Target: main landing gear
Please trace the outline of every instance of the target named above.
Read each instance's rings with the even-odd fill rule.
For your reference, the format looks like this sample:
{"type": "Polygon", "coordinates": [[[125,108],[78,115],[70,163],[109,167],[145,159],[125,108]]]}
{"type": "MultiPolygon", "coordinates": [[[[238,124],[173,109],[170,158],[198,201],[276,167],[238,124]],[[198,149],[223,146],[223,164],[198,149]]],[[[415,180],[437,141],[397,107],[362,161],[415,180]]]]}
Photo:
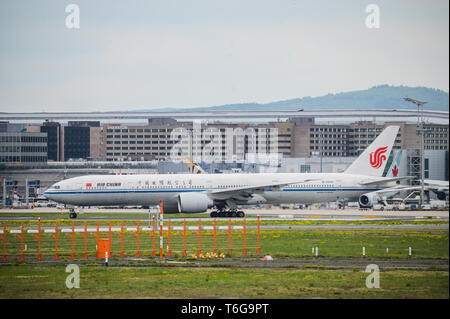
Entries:
{"type": "Polygon", "coordinates": [[[224,210],[220,210],[218,211],[213,211],[210,213],[210,217],[212,218],[216,218],[216,217],[220,218],[231,217],[235,218],[238,217],[242,218],[245,217],[245,213],[243,211],[233,210],[227,210],[229,211],[224,210]]]}

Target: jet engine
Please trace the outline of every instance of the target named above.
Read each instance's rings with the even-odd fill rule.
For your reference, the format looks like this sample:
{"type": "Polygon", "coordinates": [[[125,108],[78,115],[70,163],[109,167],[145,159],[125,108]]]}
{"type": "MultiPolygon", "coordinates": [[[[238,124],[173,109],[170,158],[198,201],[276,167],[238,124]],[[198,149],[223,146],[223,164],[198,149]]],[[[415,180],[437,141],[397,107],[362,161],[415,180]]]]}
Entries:
{"type": "Polygon", "coordinates": [[[370,192],[372,193],[367,193],[362,195],[359,197],[359,201],[360,207],[365,208],[369,208],[373,206],[374,204],[378,203],[379,197],[379,195],[375,192],[370,192]]]}
{"type": "Polygon", "coordinates": [[[178,209],[179,213],[200,213],[205,212],[209,208],[213,207],[213,202],[206,194],[198,193],[182,193],[178,195],[178,209]]]}
{"type": "Polygon", "coordinates": [[[446,200],[447,195],[446,194],[444,191],[439,191],[439,190],[435,192],[437,196],[438,199],[441,200],[446,200]]]}

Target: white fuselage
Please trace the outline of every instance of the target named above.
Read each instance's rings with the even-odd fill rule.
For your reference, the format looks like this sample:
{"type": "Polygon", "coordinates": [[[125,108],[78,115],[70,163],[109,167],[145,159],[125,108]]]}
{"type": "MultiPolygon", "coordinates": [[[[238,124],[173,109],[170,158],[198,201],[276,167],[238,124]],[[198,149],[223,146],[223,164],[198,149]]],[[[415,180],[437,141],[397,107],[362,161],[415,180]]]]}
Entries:
{"type": "MultiPolygon", "coordinates": [[[[308,182],[301,182],[279,187],[274,187],[258,192],[260,203],[277,204],[302,203],[306,204],[335,201],[342,199],[357,199],[360,195],[380,189],[381,185],[385,187],[390,186],[382,182],[383,178],[370,176],[333,173],[292,174],[276,173],[269,173],[267,174],[196,174],[134,175],[94,175],[77,177],[59,182],[48,189],[44,194],[48,198],[57,202],[78,206],[96,206],[137,205],[150,206],[159,204],[160,199],[166,205],[176,205],[179,194],[188,192],[207,193],[212,191],[232,189],[246,186],[268,184],[279,184],[286,181],[312,179],[308,182]],[[380,184],[368,186],[360,185],[361,181],[380,180],[380,184]]],[[[235,201],[237,205],[255,204],[236,197],[235,201]]]]}

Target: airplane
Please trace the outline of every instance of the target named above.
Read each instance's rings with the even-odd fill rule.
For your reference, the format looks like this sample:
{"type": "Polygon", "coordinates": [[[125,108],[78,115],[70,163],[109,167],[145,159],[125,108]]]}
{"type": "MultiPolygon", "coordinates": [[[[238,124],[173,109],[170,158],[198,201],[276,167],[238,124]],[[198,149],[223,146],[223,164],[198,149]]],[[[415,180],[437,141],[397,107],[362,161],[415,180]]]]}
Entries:
{"type": "Polygon", "coordinates": [[[433,180],[425,179],[424,182],[424,189],[429,191],[433,191],[437,196],[438,200],[447,200],[449,196],[449,181],[437,180],[433,180]]]}
{"type": "MultiPolygon", "coordinates": [[[[410,195],[417,192],[417,191],[421,190],[421,185],[409,186],[398,185],[393,187],[382,189],[375,192],[371,199],[371,205],[368,201],[364,196],[360,196],[360,206],[365,208],[369,208],[373,206],[373,203],[378,202],[386,206],[387,206],[387,199],[391,197],[400,192],[411,191],[410,195]]],[[[446,200],[449,195],[449,181],[431,180],[424,179],[424,190],[429,191],[433,191],[437,196],[438,200],[446,200]]],[[[386,177],[397,177],[398,175],[402,153],[402,150],[398,150],[396,156],[387,172],[386,177]]],[[[412,175],[410,179],[414,178],[412,175]]]]}
{"type": "MultiPolygon", "coordinates": [[[[409,177],[383,177],[382,175],[399,129],[399,126],[388,126],[343,173],[273,173],[251,174],[242,173],[236,174],[163,174],[133,175],[90,175],[71,178],[56,183],[44,192],[44,196],[56,202],[77,206],[105,206],[128,205],[157,206],[162,200],[165,213],[202,213],[211,208],[217,208],[210,213],[210,217],[244,217],[245,213],[237,209],[238,206],[261,204],[307,204],[337,201],[341,198],[365,199],[367,205],[373,205],[378,190],[393,187],[409,177]]],[[[72,208],[70,218],[76,218],[76,212],[72,208]]]]}
{"type": "MultiPolygon", "coordinates": [[[[387,206],[387,199],[402,191],[417,190],[419,187],[415,186],[395,185],[395,186],[386,188],[375,191],[368,197],[370,195],[361,195],[359,199],[359,203],[361,208],[371,208],[375,204],[379,203],[383,205],[387,206]]],[[[399,170],[402,154],[402,150],[398,150],[390,167],[386,174],[386,178],[394,178],[398,177],[399,170]]],[[[412,175],[404,179],[410,179],[414,178],[412,175]]]]}

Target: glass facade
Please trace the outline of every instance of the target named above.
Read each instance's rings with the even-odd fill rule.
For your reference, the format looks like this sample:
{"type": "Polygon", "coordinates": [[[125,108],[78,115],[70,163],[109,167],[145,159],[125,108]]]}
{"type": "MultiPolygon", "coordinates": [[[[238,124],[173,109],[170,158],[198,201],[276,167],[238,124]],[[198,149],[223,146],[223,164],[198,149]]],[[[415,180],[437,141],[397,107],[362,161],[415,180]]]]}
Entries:
{"type": "Polygon", "coordinates": [[[7,165],[16,165],[39,166],[47,163],[47,133],[14,132],[10,132],[6,133],[0,133],[0,163],[4,163],[7,165]]]}
{"type": "Polygon", "coordinates": [[[68,126],[64,128],[64,160],[84,158],[88,158],[90,155],[90,128],[85,126],[86,127],[72,127],[68,126]]]}

